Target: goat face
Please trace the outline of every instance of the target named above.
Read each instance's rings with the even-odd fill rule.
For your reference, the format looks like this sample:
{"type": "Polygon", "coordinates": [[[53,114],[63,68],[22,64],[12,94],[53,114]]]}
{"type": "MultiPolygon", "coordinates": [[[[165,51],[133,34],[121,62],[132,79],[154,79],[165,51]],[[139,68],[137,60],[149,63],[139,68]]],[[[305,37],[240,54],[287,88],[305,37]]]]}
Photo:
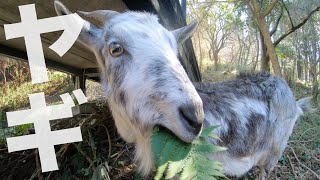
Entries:
{"type": "MultiPolygon", "coordinates": [[[[160,25],[156,16],[148,13],[130,12],[120,13],[112,11],[102,10],[101,11],[85,12],[77,12],[86,20],[78,40],[84,45],[93,51],[96,56],[101,72],[101,80],[106,92],[110,106],[116,122],[118,130],[125,126],[124,123],[130,124],[130,126],[126,125],[126,131],[132,132],[135,130],[129,128],[139,128],[141,133],[146,129],[152,129],[153,126],[158,124],[167,128],[177,135],[182,141],[191,142],[200,134],[204,117],[202,102],[194,87],[180,63],[177,57],[177,50],[178,44],[184,42],[195,30],[197,23],[193,23],[188,26],[173,31],[169,31],[160,25]],[[120,119],[125,119],[127,122],[117,124],[120,119]],[[94,20],[99,26],[91,24],[90,20],[94,20]]],[[[71,13],[60,2],[56,1],[55,6],[57,13],[60,15],[71,13]]],[[[128,141],[135,141],[127,137],[123,138],[128,141]]],[[[120,135],[125,136],[125,132],[120,131],[120,135]]]]}

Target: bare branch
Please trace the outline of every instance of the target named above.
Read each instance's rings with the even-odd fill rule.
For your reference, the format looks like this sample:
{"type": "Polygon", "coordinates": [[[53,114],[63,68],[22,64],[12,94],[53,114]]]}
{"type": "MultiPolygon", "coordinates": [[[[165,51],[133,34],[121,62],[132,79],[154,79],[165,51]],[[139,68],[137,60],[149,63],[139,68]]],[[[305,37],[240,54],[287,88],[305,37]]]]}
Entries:
{"type": "Polygon", "coordinates": [[[249,2],[248,4],[250,8],[251,8],[253,12],[256,16],[258,18],[260,16],[261,16],[259,4],[258,4],[257,0],[251,0],[251,5],[249,2]]]}
{"type": "Polygon", "coordinates": [[[252,5],[250,3],[251,0],[242,0],[242,2],[244,6],[248,6],[248,8],[252,11],[250,12],[254,12],[252,5]]]}
{"type": "Polygon", "coordinates": [[[304,25],[312,16],[312,15],[318,11],[320,11],[320,6],[317,7],[317,8],[310,12],[306,18],[300,23],[296,26],[294,26],[287,32],[281,36],[280,37],[280,38],[273,43],[275,47],[285,38],[292,33],[304,25]]]}
{"type": "Polygon", "coordinates": [[[299,164],[311,172],[316,178],[320,179],[320,176],[307,166],[302,163],[301,162],[298,158],[293,148],[291,147],[290,147],[295,158],[299,164]]]}
{"type": "Polygon", "coordinates": [[[292,174],[293,173],[295,178],[297,178],[297,176],[295,172],[294,167],[289,156],[287,154],[287,159],[289,160],[290,166],[292,170],[292,174]]]}
{"type": "Polygon", "coordinates": [[[268,15],[279,1],[280,0],[274,0],[267,8],[263,13],[262,11],[262,16],[264,17],[268,15]]]}
{"type": "MultiPolygon", "coordinates": [[[[200,23],[200,25],[202,21],[208,18],[207,15],[207,11],[212,7],[215,2],[216,1],[211,1],[206,3],[209,3],[205,6],[203,11],[199,14],[195,13],[196,18],[200,23]]],[[[192,6],[191,7],[194,11],[194,8],[192,6]]]]}
{"type": "Polygon", "coordinates": [[[282,1],[283,7],[284,7],[288,15],[291,25],[291,27],[295,27],[294,26],[291,15],[283,0],[282,1]]]}
{"type": "Polygon", "coordinates": [[[274,27],[270,32],[270,36],[271,36],[276,32],[281,19],[283,15],[283,6],[281,9],[281,13],[277,19],[276,23],[274,27]]]}
{"type": "Polygon", "coordinates": [[[236,3],[239,1],[235,0],[223,0],[219,1],[210,1],[196,2],[199,4],[212,3],[212,2],[217,3],[236,3]]]}

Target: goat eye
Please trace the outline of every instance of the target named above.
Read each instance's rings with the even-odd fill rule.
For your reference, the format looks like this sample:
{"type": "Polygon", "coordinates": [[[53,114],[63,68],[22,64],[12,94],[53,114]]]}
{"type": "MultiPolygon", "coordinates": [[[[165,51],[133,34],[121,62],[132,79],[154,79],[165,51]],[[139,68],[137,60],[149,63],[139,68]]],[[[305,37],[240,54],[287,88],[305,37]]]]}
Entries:
{"type": "Polygon", "coordinates": [[[124,49],[123,48],[120,44],[114,42],[110,44],[109,47],[109,51],[111,55],[111,56],[116,57],[118,57],[124,53],[124,49]]]}

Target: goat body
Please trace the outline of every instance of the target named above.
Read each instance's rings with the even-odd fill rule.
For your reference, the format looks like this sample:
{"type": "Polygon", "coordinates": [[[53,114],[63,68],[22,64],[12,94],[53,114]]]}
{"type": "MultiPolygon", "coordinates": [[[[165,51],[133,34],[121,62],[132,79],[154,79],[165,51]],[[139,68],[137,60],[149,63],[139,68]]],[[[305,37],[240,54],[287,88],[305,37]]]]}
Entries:
{"type": "Polygon", "coordinates": [[[221,141],[212,139],[207,140],[211,142],[228,148],[227,151],[215,153],[210,156],[211,159],[222,162],[224,173],[229,175],[240,176],[248,172],[253,166],[260,166],[260,179],[266,178],[269,172],[273,169],[285,148],[297,118],[310,108],[308,98],[301,100],[297,104],[290,88],[284,80],[265,72],[261,72],[254,74],[241,74],[233,80],[216,83],[198,83],[194,84],[203,102],[205,117],[204,126],[215,125],[221,125],[215,132],[220,137],[221,141]]]}

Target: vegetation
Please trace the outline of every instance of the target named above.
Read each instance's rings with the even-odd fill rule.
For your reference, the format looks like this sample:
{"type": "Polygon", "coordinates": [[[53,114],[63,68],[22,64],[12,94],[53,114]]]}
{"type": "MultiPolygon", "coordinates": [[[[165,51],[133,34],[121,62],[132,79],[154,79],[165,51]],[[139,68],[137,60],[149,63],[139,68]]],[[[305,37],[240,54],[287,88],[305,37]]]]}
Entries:
{"type": "Polygon", "coordinates": [[[29,103],[28,94],[39,92],[45,92],[46,98],[48,104],[57,103],[61,101],[59,95],[72,89],[72,85],[70,85],[70,80],[66,74],[57,72],[49,71],[49,82],[40,84],[33,84],[27,81],[31,77],[28,71],[23,70],[20,72],[19,68],[25,69],[26,65],[21,62],[11,61],[5,58],[4,60],[0,60],[0,64],[7,64],[6,69],[3,71],[7,73],[7,76],[0,84],[0,144],[5,142],[5,137],[15,134],[16,135],[20,135],[25,134],[30,127],[32,127],[32,124],[22,125],[10,128],[6,128],[6,112],[11,111],[17,110],[23,108],[29,108],[29,103]],[[16,76],[11,76],[11,71],[16,72],[16,76]]]}
{"type": "Polygon", "coordinates": [[[294,0],[268,0],[264,1],[250,0],[244,0],[238,1],[228,0],[224,1],[218,0],[188,0],[188,6],[189,10],[187,14],[188,21],[199,20],[200,24],[198,30],[193,37],[194,46],[196,50],[197,59],[198,59],[201,70],[205,59],[209,59],[214,62],[215,71],[219,69],[219,64],[226,62],[233,65],[239,70],[265,70],[270,71],[270,61],[272,65],[273,72],[290,80],[298,79],[313,82],[317,87],[317,82],[319,71],[319,43],[320,31],[319,27],[320,13],[320,2],[317,0],[304,1],[294,0]]]}
{"type": "Polygon", "coordinates": [[[166,179],[170,179],[178,175],[179,175],[180,179],[207,179],[205,180],[213,179],[217,179],[214,177],[224,177],[221,171],[220,163],[215,161],[210,160],[207,156],[211,153],[221,151],[226,149],[212,144],[206,140],[211,138],[220,139],[215,135],[211,133],[216,127],[212,126],[207,128],[203,130],[199,138],[195,142],[191,143],[186,143],[181,141],[174,135],[165,129],[156,127],[153,132],[151,145],[152,149],[153,157],[155,164],[157,168],[157,172],[154,178],[155,180],[159,180],[164,177],[166,179]]]}

